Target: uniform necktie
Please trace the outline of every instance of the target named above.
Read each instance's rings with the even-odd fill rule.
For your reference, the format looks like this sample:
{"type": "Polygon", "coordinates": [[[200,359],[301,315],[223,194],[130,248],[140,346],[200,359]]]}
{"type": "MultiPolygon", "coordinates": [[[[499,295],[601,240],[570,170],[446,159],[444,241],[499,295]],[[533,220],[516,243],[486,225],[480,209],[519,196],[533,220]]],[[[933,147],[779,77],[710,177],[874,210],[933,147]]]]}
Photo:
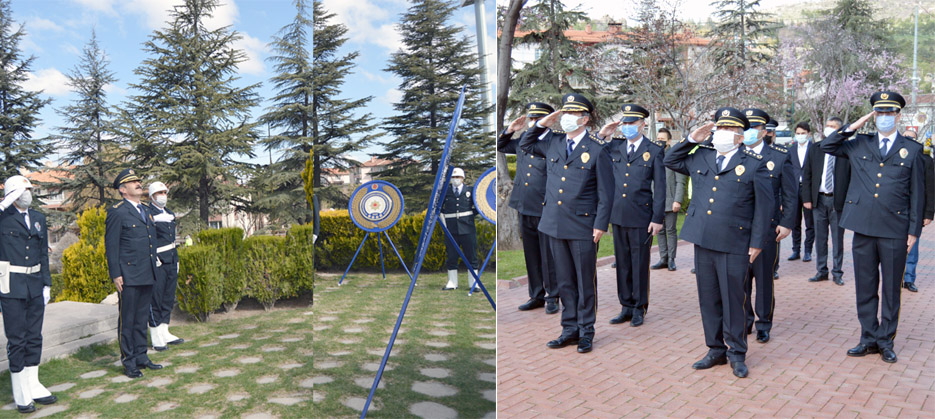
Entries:
{"type": "Polygon", "coordinates": [[[716,162],[719,172],[722,168],[722,164],[725,158],[726,157],[722,155],[718,155],[716,159],[716,162]]]}
{"type": "Polygon", "coordinates": [[[573,153],[574,147],[574,142],[573,140],[569,138],[567,141],[567,153],[566,157],[571,157],[569,156],[573,153]]]}
{"type": "Polygon", "coordinates": [[[833,173],[835,162],[835,156],[831,155],[828,155],[827,172],[824,183],[825,189],[829,193],[833,193],[833,173]]]}
{"type": "Polygon", "coordinates": [[[27,228],[27,230],[30,230],[30,221],[28,213],[28,210],[27,212],[23,212],[25,224],[27,228]]]}
{"type": "Polygon", "coordinates": [[[635,152],[635,148],[634,144],[631,143],[629,146],[629,150],[627,155],[628,159],[628,160],[632,159],[633,153],[635,152]]]}
{"type": "Polygon", "coordinates": [[[146,221],[146,217],[145,213],[141,204],[137,204],[136,206],[140,214],[141,218],[145,221],[146,221]]]}
{"type": "Polygon", "coordinates": [[[880,148],[881,156],[882,157],[886,157],[887,147],[888,138],[885,137],[881,140],[882,144],[880,148]]]}

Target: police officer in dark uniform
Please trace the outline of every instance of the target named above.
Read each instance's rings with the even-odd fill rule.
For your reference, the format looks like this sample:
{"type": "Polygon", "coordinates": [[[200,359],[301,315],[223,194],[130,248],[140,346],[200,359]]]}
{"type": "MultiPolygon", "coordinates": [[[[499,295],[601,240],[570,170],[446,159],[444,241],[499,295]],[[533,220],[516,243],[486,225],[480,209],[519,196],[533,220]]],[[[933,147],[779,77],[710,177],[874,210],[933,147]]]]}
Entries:
{"type": "Polygon", "coordinates": [[[614,182],[609,153],[600,139],[586,130],[594,106],[581,94],[566,94],[563,98],[563,108],[537,121],[520,139],[520,147],[524,152],[545,158],[548,172],[543,212],[538,229],[550,237],[550,246],[556,269],[559,296],[563,306],[561,318],[562,334],[546,345],[551,348],[560,348],[577,343],[577,352],[584,353],[592,351],[597,304],[596,287],[596,257],[597,243],[608,228],[614,182]],[[547,127],[559,121],[562,130],[555,130],[540,139],[547,127]]]}
{"type": "Polygon", "coordinates": [[[42,328],[45,307],[50,297],[51,278],[49,269],[47,224],[45,216],[30,208],[32,201],[32,186],[28,179],[22,176],[12,176],[4,184],[5,200],[0,204],[4,209],[0,215],[0,302],[4,324],[4,331],[8,342],[6,346],[14,401],[19,412],[26,413],[36,411],[34,402],[46,405],[54,403],[58,400],[38,381],[38,366],[41,360],[42,344],[42,328]]]}
{"type": "Polygon", "coordinates": [[[757,154],[761,155],[768,171],[774,200],[774,207],[770,216],[770,228],[760,256],[751,264],[749,280],[745,282],[745,304],[747,335],[751,334],[755,322],[757,333],[757,341],[761,343],[769,342],[775,305],[774,284],[775,265],[778,260],[778,243],[790,234],[795,220],[795,213],[792,209],[796,207],[798,194],[798,184],[788,150],[783,147],[764,143],[767,132],[765,128],[770,118],[766,112],[755,108],[748,108],[744,112],[751,128],[744,132],[744,147],[757,154]],[[756,300],[754,305],[751,297],[754,282],[756,286],[756,300]]]}
{"type": "MultiPolygon", "coordinates": [[[[517,118],[499,135],[497,144],[499,152],[516,155],[516,175],[508,205],[519,213],[521,235],[528,278],[528,288],[530,300],[519,306],[520,311],[534,309],[545,305],[547,314],[558,313],[558,296],[554,262],[550,255],[548,236],[538,230],[545,196],[546,174],[546,159],[525,152],[518,147],[520,139],[512,139],[515,132],[531,127],[539,119],[553,112],[554,108],[543,102],[532,102],[526,105],[526,115],[517,118]]],[[[550,130],[546,130],[540,135],[540,139],[548,134],[550,130]]]]}
{"type": "Polygon", "coordinates": [[[762,156],[746,148],[738,149],[749,122],[742,112],[734,108],[726,107],[716,111],[716,122],[709,122],[671,148],[664,160],[666,167],[691,177],[693,194],[679,238],[695,244],[696,279],[706,344],[709,348],[707,355],[692,366],[696,369],[706,369],[727,363],[729,358],[735,376],[743,378],[749,374],[744,360],[747,348],[745,328],[746,317],[744,285],[750,265],[760,254],[767,241],[771,240],[770,218],[774,215],[774,199],[768,169],[762,156]],[[717,127],[710,142],[704,141],[715,126],[717,127]]]}
{"type": "Polygon", "coordinates": [[[870,353],[880,353],[883,361],[893,363],[898,360],[893,346],[897,330],[900,305],[900,292],[907,255],[919,236],[923,224],[924,194],[924,166],[922,145],[899,134],[897,127],[901,109],[905,104],[904,98],[896,92],[882,91],[872,95],[870,99],[873,111],[852,124],[836,131],[819,144],[822,151],[850,161],[851,176],[844,207],[839,223],[841,227],[854,231],[852,246],[856,287],[857,312],[862,331],[859,345],[846,352],[850,356],[860,357],[870,353]],[[872,134],[858,134],[854,140],[847,141],[873,117],[878,132],[872,134]],[[882,307],[879,321],[877,315],[880,298],[879,291],[882,271],[882,307]]]}
{"type": "Polygon", "coordinates": [[[147,348],[146,328],[152,299],[153,287],[156,282],[157,232],[149,209],[139,201],[144,192],[140,180],[132,169],[125,169],[119,173],[113,184],[124,199],[108,209],[105,221],[105,249],[109,272],[118,292],[119,302],[118,338],[125,375],[131,378],[143,377],[140,368],[161,369],[161,365],[153,363],[146,354],[147,348]]]}
{"type": "Polygon", "coordinates": [[[153,182],[149,187],[149,194],[151,202],[148,208],[153,219],[157,235],[157,258],[156,281],[153,290],[153,296],[149,322],[151,339],[154,349],[158,351],[166,350],[168,345],[175,345],[184,343],[184,339],[178,338],[168,330],[171,314],[176,302],[176,292],[178,276],[178,254],[176,248],[176,218],[174,213],[166,207],[169,189],[163,182],[153,182]]]}
{"type": "MultiPolygon", "coordinates": [[[[459,247],[466,257],[470,259],[470,263],[475,270],[479,269],[476,251],[476,236],[475,217],[478,212],[475,207],[472,195],[473,187],[464,185],[464,171],[460,168],[453,168],[451,180],[442,205],[441,214],[443,221],[454,239],[455,244],[446,238],[448,282],[441,290],[452,290],[458,288],[457,274],[460,257],[455,246],[459,247]]],[[[472,287],[476,279],[468,272],[468,288],[472,287]]]]}
{"type": "Polygon", "coordinates": [[[618,299],[623,310],[609,322],[616,325],[630,320],[632,326],[642,326],[648,307],[650,256],[652,237],[662,230],[665,214],[666,183],[665,168],[663,164],[664,145],[643,135],[645,120],[649,115],[649,111],[638,104],[624,104],[621,108],[623,112],[621,120],[604,125],[598,136],[606,139],[619,128],[622,136],[615,136],[607,146],[612,164],[615,186],[610,221],[613,226],[613,231],[618,299]]]}

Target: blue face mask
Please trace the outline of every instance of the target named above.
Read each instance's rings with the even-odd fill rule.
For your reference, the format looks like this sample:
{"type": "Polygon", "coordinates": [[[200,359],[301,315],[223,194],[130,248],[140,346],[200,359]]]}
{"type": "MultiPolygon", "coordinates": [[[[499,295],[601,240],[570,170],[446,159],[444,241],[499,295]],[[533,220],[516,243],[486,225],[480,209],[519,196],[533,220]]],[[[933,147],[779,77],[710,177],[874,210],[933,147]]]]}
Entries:
{"type": "Polygon", "coordinates": [[[743,143],[748,146],[752,146],[759,141],[758,137],[759,133],[758,129],[751,129],[744,131],[744,136],[743,143]]]}
{"type": "Polygon", "coordinates": [[[623,135],[628,139],[632,139],[636,138],[639,134],[639,125],[620,125],[620,129],[623,135]]]}
{"type": "Polygon", "coordinates": [[[884,132],[888,132],[892,131],[895,127],[895,115],[880,115],[875,118],[875,123],[879,131],[884,132]]]}

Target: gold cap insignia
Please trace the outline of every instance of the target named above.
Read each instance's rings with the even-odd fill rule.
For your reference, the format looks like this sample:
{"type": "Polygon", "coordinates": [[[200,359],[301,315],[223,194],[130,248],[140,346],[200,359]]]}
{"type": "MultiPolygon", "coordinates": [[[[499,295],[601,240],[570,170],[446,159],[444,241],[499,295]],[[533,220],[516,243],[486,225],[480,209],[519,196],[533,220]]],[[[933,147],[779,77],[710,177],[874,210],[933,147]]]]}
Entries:
{"type": "Polygon", "coordinates": [[[741,176],[745,172],[745,168],[743,165],[739,165],[735,167],[735,173],[737,176],[741,176]]]}
{"type": "Polygon", "coordinates": [[[770,169],[770,171],[774,170],[775,166],[775,163],[772,161],[768,161],[766,165],[769,171],[770,169]]]}
{"type": "Polygon", "coordinates": [[[630,111],[631,107],[632,106],[626,106],[625,109],[625,111],[630,111]]]}
{"type": "Polygon", "coordinates": [[[885,100],[888,99],[889,95],[886,93],[882,93],[880,97],[885,100]]]}
{"type": "Polygon", "coordinates": [[[588,152],[584,152],[581,156],[581,160],[583,163],[587,163],[589,161],[590,157],[589,153],[588,152]]]}
{"type": "Polygon", "coordinates": [[[128,172],[128,174],[132,174],[131,175],[135,174],[133,170],[131,169],[129,169],[128,172]]]}
{"type": "Polygon", "coordinates": [[[642,157],[644,161],[649,161],[650,157],[651,159],[651,155],[648,151],[643,153],[642,157]]]}
{"type": "Polygon", "coordinates": [[[746,113],[747,116],[751,116],[752,114],[752,110],[748,110],[746,113]]]}
{"type": "Polygon", "coordinates": [[[534,104],[533,103],[530,107],[530,109],[536,109],[536,105],[534,104]]]}
{"type": "Polygon", "coordinates": [[[729,110],[725,110],[722,112],[722,116],[728,116],[730,114],[729,110]]]}
{"type": "Polygon", "coordinates": [[[905,148],[901,148],[899,152],[900,157],[904,159],[906,158],[908,154],[908,150],[905,148]]]}
{"type": "Polygon", "coordinates": [[[572,101],[573,99],[573,95],[572,97],[571,95],[567,97],[566,100],[567,101],[572,101]]]}

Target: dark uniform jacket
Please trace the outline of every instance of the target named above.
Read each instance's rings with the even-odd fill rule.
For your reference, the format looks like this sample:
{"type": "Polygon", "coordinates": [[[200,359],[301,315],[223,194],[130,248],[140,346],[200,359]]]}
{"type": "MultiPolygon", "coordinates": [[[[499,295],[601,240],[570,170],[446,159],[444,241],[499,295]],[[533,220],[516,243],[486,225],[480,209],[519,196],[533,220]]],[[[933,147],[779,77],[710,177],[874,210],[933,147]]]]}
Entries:
{"type": "Polygon", "coordinates": [[[898,134],[885,157],[881,157],[877,134],[858,134],[854,140],[844,141],[855,133],[844,131],[849,127],[843,127],[818,144],[824,152],[850,160],[851,176],[845,203],[840,222],[841,227],[868,236],[896,239],[904,239],[909,235],[917,236],[921,233],[924,205],[924,161],[922,157],[922,145],[898,134]]]}
{"type": "Polygon", "coordinates": [[[933,157],[923,154],[923,160],[925,163],[925,204],[923,214],[923,219],[931,220],[935,219],[935,161],[933,161],[933,157]]]}
{"type": "MultiPolygon", "coordinates": [[[[774,204],[774,209],[770,216],[770,226],[774,230],[777,225],[792,229],[795,223],[798,195],[798,180],[795,174],[792,159],[798,156],[793,156],[783,147],[769,144],[763,146],[761,153],[762,159],[767,168],[773,192],[774,204]]],[[[806,161],[809,152],[806,151],[806,161]]],[[[817,149],[815,146],[810,149],[817,149]]]]}
{"type": "Polygon", "coordinates": [[[546,162],[544,158],[531,153],[527,153],[519,148],[519,139],[511,139],[512,134],[505,131],[498,138],[497,146],[499,152],[516,155],[516,174],[509,202],[509,207],[516,209],[521,215],[541,217],[545,194],[546,180],[546,162]]]}
{"type": "Polygon", "coordinates": [[[40,264],[40,271],[30,274],[10,273],[10,293],[1,295],[6,298],[24,299],[41,295],[43,286],[51,286],[51,277],[49,268],[48,247],[48,235],[45,215],[29,208],[30,227],[25,225],[25,218],[13,204],[0,214],[0,260],[9,261],[11,266],[32,267],[40,264]]]}
{"type": "MultiPolygon", "coordinates": [[[[154,217],[154,222],[156,233],[156,249],[169,245],[174,244],[176,239],[176,229],[177,225],[174,213],[167,208],[161,209],[153,203],[148,206],[151,216],[156,217],[164,212],[173,216],[173,221],[169,222],[156,222],[154,217]]],[[[173,264],[178,262],[178,255],[177,248],[173,248],[156,254],[162,264],[173,264]]]]}
{"type": "Polygon", "coordinates": [[[105,223],[105,248],[110,278],[112,279],[122,276],[124,286],[135,286],[152,285],[155,281],[157,235],[155,226],[146,206],[143,206],[147,214],[145,221],[130,201],[124,200],[112,206],[107,212],[105,223]]]}
{"type": "Polygon", "coordinates": [[[442,206],[441,212],[445,220],[445,224],[449,231],[453,235],[472,235],[476,234],[475,223],[475,216],[478,212],[474,206],[473,195],[473,186],[462,184],[460,195],[456,195],[450,182],[442,206]],[[450,218],[444,216],[447,214],[458,214],[461,213],[461,216],[450,218]]]}
{"type": "Polygon", "coordinates": [[[679,238],[711,250],[734,254],[747,254],[750,247],[762,249],[769,238],[770,219],[774,212],[774,192],[771,186],[768,170],[762,156],[742,147],[732,156],[723,171],[716,166],[716,151],[707,143],[695,144],[684,139],[671,148],[664,160],[666,167],[691,177],[693,194],[679,238]],[[689,154],[697,146],[696,152],[689,154]]]}
{"type": "Polygon", "coordinates": [[[594,228],[603,231],[608,230],[612,202],[613,186],[613,177],[609,152],[598,138],[590,133],[586,132],[571,155],[566,157],[566,133],[561,131],[552,131],[539,141],[539,137],[546,129],[535,125],[524,133],[520,141],[520,147],[524,152],[546,158],[547,174],[545,198],[542,215],[538,230],[554,238],[568,240],[592,240],[594,228]]]}
{"type": "MultiPolygon", "coordinates": [[[[824,169],[824,157],[826,153],[820,149],[820,147],[814,146],[809,148],[806,154],[806,164],[803,175],[802,190],[803,202],[817,203],[821,187],[824,180],[822,176],[824,169]]],[[[835,162],[833,177],[834,178],[833,193],[834,209],[839,212],[843,210],[846,199],[850,175],[850,163],[848,159],[843,159],[837,158],[835,162]]]]}
{"type": "Polygon", "coordinates": [[[615,187],[610,222],[623,227],[647,228],[650,222],[662,224],[665,216],[666,181],[665,168],[663,164],[664,148],[662,144],[643,136],[642,141],[628,160],[629,141],[624,138],[615,138],[605,146],[609,152],[613,169],[615,187]]]}

